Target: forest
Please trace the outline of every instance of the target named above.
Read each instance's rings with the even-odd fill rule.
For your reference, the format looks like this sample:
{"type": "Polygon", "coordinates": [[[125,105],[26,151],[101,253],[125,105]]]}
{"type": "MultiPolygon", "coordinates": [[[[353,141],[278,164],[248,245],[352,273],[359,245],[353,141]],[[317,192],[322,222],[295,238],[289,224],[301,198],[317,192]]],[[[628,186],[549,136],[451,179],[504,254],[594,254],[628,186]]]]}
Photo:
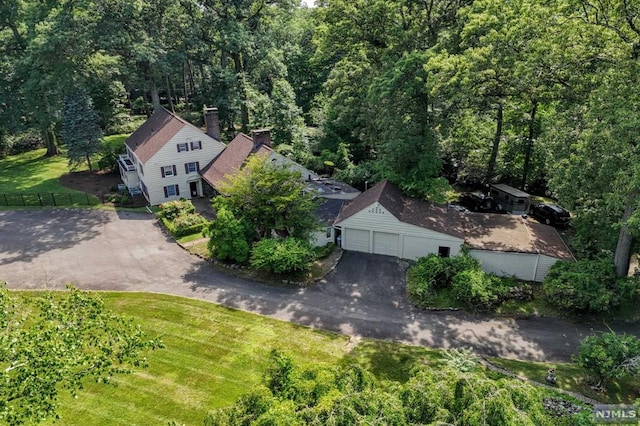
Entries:
{"type": "Polygon", "coordinates": [[[104,135],[135,131],[135,116],[146,115],[161,105],[200,125],[203,106],[217,106],[227,141],[236,132],[269,126],[276,149],[309,167],[360,187],[388,178],[408,194],[441,202],[450,185],[480,188],[496,181],[556,199],[574,213],[572,249],[580,259],[610,255],[620,275],[625,275],[634,237],[640,233],[638,142],[640,123],[640,2],[627,0],[320,0],[310,9],[296,0],[5,0],[0,3],[0,156],[21,149],[20,145],[42,144],[52,156],[77,135],[64,131],[64,122],[73,116],[94,117],[104,135]]]}

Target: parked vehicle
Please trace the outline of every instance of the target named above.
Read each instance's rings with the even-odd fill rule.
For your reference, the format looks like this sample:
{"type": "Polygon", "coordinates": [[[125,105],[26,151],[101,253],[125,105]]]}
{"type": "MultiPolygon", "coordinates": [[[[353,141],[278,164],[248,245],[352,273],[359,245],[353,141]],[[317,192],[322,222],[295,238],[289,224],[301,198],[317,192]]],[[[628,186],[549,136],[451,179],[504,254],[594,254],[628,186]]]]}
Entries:
{"type": "Polygon", "coordinates": [[[562,207],[555,204],[547,203],[539,203],[531,205],[529,212],[531,216],[548,225],[559,226],[565,226],[569,224],[570,220],[570,215],[568,211],[562,207]]]}
{"type": "Polygon", "coordinates": [[[468,192],[466,193],[462,193],[459,198],[459,204],[474,212],[495,213],[504,213],[503,209],[493,197],[477,192],[468,192]]]}

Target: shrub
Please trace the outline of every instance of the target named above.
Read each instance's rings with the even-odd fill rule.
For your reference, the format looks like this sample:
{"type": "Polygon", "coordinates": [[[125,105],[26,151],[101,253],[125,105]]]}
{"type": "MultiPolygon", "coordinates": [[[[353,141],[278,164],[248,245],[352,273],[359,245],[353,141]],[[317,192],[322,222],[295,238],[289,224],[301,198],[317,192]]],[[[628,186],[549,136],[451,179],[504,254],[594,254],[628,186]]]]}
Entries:
{"type": "Polygon", "coordinates": [[[174,228],[177,233],[182,233],[188,229],[197,229],[198,233],[207,222],[205,218],[200,215],[196,213],[189,213],[187,214],[180,215],[173,219],[173,224],[174,228]]]}
{"type": "Polygon", "coordinates": [[[204,232],[206,236],[210,237],[208,244],[208,249],[211,256],[220,260],[231,260],[240,263],[244,263],[248,259],[249,253],[249,245],[246,238],[248,226],[240,219],[235,218],[232,212],[225,207],[217,211],[216,220],[210,223],[204,232]]]}
{"type": "Polygon", "coordinates": [[[329,243],[324,246],[316,247],[314,248],[315,256],[316,259],[322,259],[328,256],[332,253],[335,246],[335,244],[333,243],[329,243]]]}
{"type": "Polygon", "coordinates": [[[598,386],[602,386],[606,380],[619,379],[628,376],[638,376],[640,373],[640,339],[634,336],[625,334],[619,335],[613,332],[607,332],[585,338],[580,347],[579,352],[576,358],[576,362],[590,374],[598,386]]]}
{"type": "Polygon", "coordinates": [[[40,132],[33,130],[29,130],[18,134],[7,136],[5,142],[7,153],[9,155],[15,155],[41,148],[45,146],[45,142],[40,132]]]}
{"type": "Polygon", "coordinates": [[[422,304],[428,303],[428,299],[433,295],[436,289],[447,288],[451,286],[453,279],[458,273],[469,270],[480,270],[480,265],[477,260],[466,254],[448,258],[438,256],[435,254],[431,254],[421,258],[409,269],[407,277],[407,290],[411,298],[415,303],[422,304]]]}
{"type": "Polygon", "coordinates": [[[170,221],[173,221],[176,217],[185,215],[195,213],[195,208],[190,200],[180,199],[182,200],[171,201],[160,205],[160,209],[159,216],[165,218],[170,221]]]}
{"type": "Polygon", "coordinates": [[[505,288],[500,278],[496,276],[488,274],[478,268],[459,272],[454,278],[452,284],[453,293],[456,299],[472,310],[481,311],[487,311],[493,309],[502,301],[502,297],[505,293],[505,288]]]}
{"type": "Polygon", "coordinates": [[[267,238],[255,243],[252,250],[250,262],[253,267],[257,269],[262,269],[279,274],[306,270],[309,268],[314,256],[313,250],[307,241],[292,237],[288,237],[284,239],[267,238]]]}
{"type": "Polygon", "coordinates": [[[559,307],[575,311],[605,312],[620,304],[621,300],[618,288],[618,281],[616,277],[614,265],[609,260],[583,260],[576,262],[567,262],[559,261],[551,267],[543,283],[543,287],[549,302],[559,307]]]}

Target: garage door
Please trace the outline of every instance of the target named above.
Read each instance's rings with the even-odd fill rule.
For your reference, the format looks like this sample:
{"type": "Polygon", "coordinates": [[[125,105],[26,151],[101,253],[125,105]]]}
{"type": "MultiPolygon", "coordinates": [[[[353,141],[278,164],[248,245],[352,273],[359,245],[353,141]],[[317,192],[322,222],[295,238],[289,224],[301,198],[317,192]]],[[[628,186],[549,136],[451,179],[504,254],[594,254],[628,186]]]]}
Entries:
{"type": "Polygon", "coordinates": [[[428,239],[419,237],[405,235],[404,240],[404,245],[403,258],[415,260],[421,257],[425,256],[429,253],[433,251],[433,243],[430,244],[428,239]]]}
{"type": "Polygon", "coordinates": [[[369,252],[369,230],[348,229],[348,228],[344,230],[343,243],[343,249],[364,252],[369,252]]]}
{"type": "Polygon", "coordinates": [[[399,236],[398,234],[387,233],[381,232],[374,232],[374,248],[373,252],[376,254],[388,255],[393,256],[398,256],[399,236]]]}

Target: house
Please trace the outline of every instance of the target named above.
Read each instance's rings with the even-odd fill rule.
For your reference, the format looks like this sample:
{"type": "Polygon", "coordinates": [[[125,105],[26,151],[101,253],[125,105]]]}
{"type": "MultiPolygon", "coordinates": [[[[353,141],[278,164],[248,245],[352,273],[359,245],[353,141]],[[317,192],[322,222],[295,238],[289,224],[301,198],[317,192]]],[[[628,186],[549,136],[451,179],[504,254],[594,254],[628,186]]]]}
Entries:
{"type": "Polygon", "coordinates": [[[158,108],[148,120],[125,141],[126,153],[118,158],[122,180],[132,194],[142,193],[151,206],[168,201],[205,195],[200,169],[211,162],[223,152],[225,145],[220,142],[220,133],[216,108],[205,109],[205,120],[207,124],[207,134],[164,108],[158,108]]]}
{"type": "Polygon", "coordinates": [[[336,198],[322,198],[319,205],[314,212],[314,216],[320,221],[321,229],[311,234],[310,243],[318,247],[326,246],[329,243],[336,243],[336,238],[337,236],[333,225],[345,201],[344,199],[336,198]]]}
{"type": "Polygon", "coordinates": [[[270,131],[266,129],[253,130],[251,137],[243,133],[238,134],[227,146],[223,152],[209,164],[200,171],[205,182],[209,184],[215,194],[219,194],[221,184],[226,180],[226,176],[231,176],[241,169],[250,155],[266,156],[268,162],[277,165],[287,165],[289,169],[296,170],[300,173],[301,179],[305,180],[308,190],[321,198],[346,200],[354,198],[361,192],[345,183],[322,177],[273,150],[271,144],[270,131]]]}
{"type": "Polygon", "coordinates": [[[519,215],[528,213],[530,203],[530,194],[505,184],[491,184],[489,192],[490,194],[506,212],[519,215]]]}
{"type": "Polygon", "coordinates": [[[550,266],[558,260],[573,260],[573,256],[553,227],[531,222],[519,216],[475,213],[466,213],[443,206],[434,205],[423,200],[405,197],[394,184],[384,181],[374,186],[343,206],[334,224],[340,236],[343,249],[370,253],[387,255],[413,260],[434,252],[441,256],[456,256],[464,244],[469,250],[469,254],[480,261],[485,271],[504,276],[515,276],[523,280],[542,281],[550,266]]]}

